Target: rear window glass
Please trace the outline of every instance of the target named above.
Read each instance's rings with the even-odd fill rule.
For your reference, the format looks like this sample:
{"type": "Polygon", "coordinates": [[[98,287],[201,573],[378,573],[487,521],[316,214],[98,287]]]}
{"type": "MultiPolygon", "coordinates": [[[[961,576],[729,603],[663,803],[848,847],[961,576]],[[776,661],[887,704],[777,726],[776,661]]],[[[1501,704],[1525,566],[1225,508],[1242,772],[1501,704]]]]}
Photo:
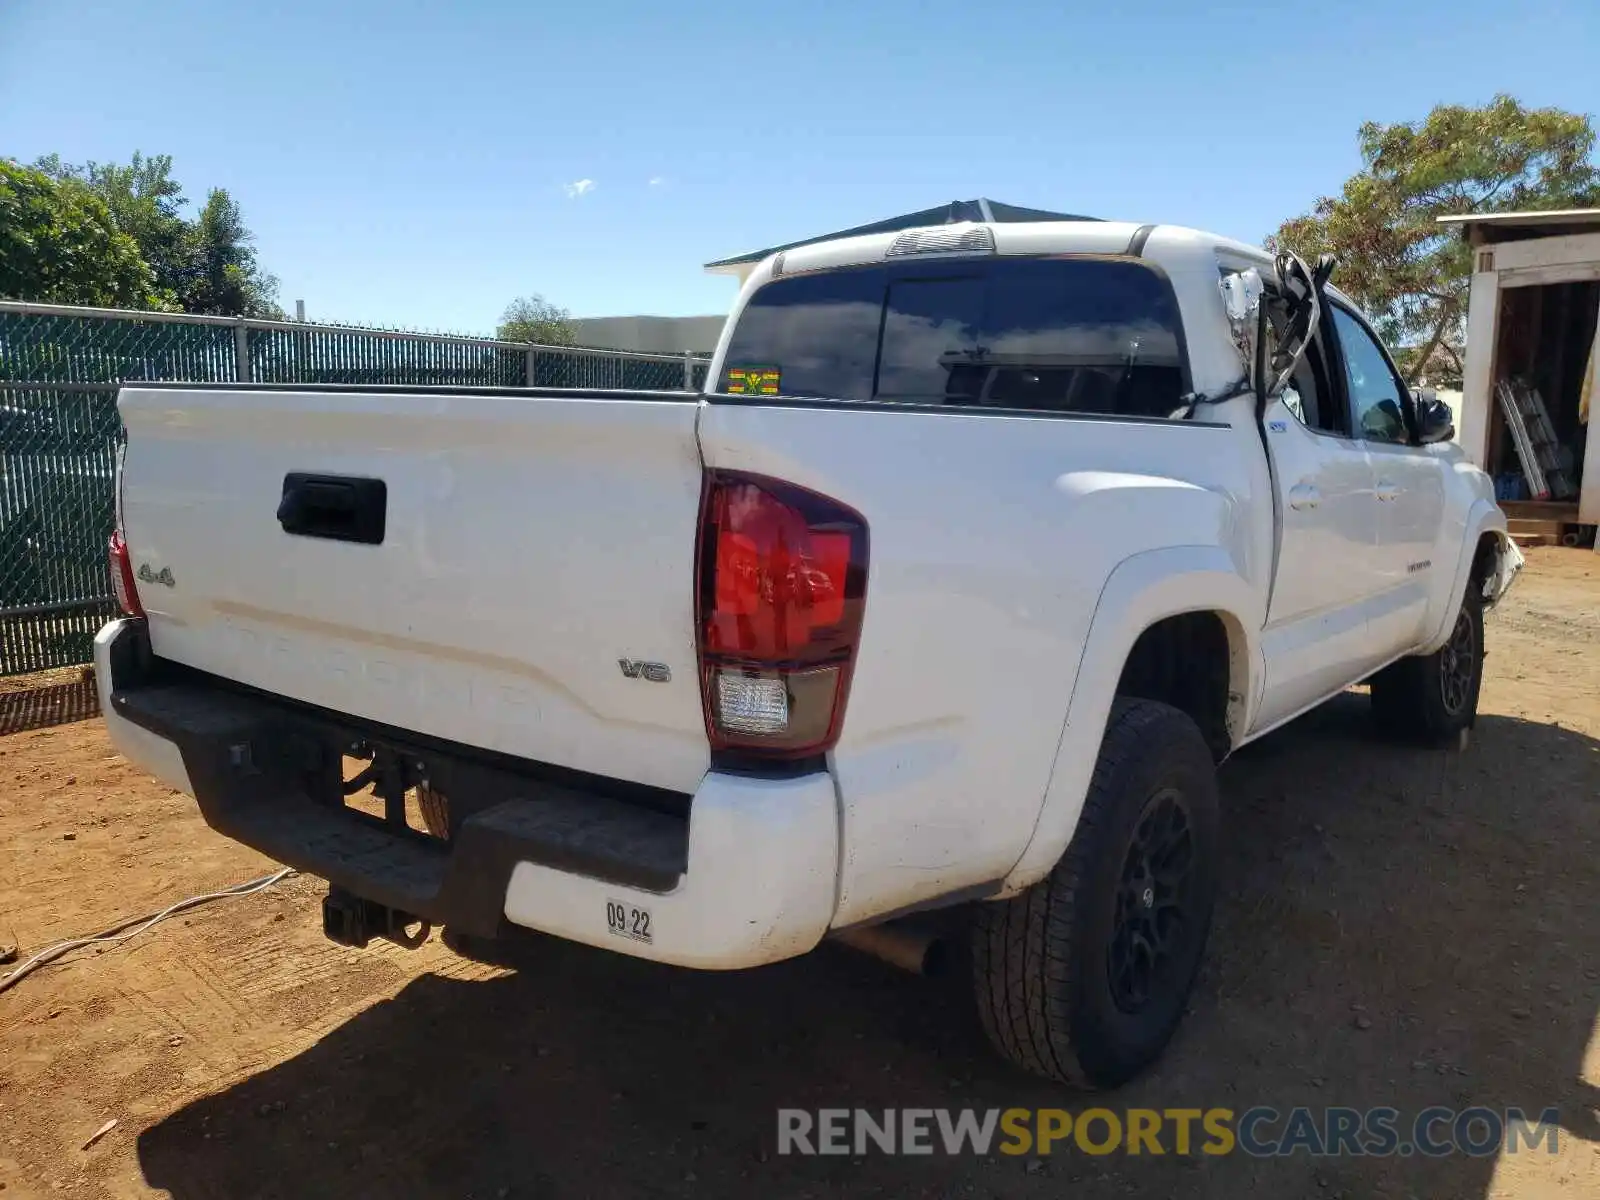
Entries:
{"type": "Polygon", "coordinates": [[[720,390],[754,394],[746,379],[761,379],[760,393],[770,395],[1156,417],[1173,416],[1185,389],[1179,318],[1170,285],[1158,272],[1131,260],[992,258],[874,266],[776,279],[752,296],[732,334],[720,390]]]}

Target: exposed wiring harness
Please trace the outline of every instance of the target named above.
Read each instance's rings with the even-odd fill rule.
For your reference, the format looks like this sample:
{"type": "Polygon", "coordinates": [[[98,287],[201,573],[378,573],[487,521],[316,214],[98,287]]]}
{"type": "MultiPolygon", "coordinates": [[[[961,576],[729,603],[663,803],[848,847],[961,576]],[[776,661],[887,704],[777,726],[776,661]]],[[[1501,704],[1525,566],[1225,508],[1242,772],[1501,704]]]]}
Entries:
{"type": "MultiPolygon", "coordinates": [[[[1192,391],[1178,398],[1180,407],[1170,415],[1175,418],[1189,418],[1203,405],[1218,405],[1255,391],[1259,382],[1261,398],[1277,395],[1289,381],[1320,326],[1322,318],[1321,290],[1334,268],[1334,259],[1324,255],[1313,270],[1295,253],[1286,250],[1275,255],[1274,268],[1278,297],[1288,310],[1288,323],[1269,359],[1259,357],[1253,370],[1248,365],[1244,376],[1214,395],[1192,391]]],[[[1258,356],[1263,354],[1266,331],[1265,304],[1259,280],[1255,280],[1246,296],[1242,291],[1237,299],[1240,304],[1257,303],[1257,328],[1253,338],[1248,338],[1236,324],[1235,341],[1247,361],[1253,345],[1258,356]]],[[[1243,308],[1232,320],[1243,322],[1243,308]]],[[[1224,294],[1228,293],[1228,280],[1224,280],[1224,294]]]]}
{"type": "Polygon", "coordinates": [[[1322,318],[1321,290],[1334,266],[1334,260],[1324,255],[1314,271],[1293,251],[1284,250],[1275,257],[1275,268],[1282,298],[1289,306],[1289,321],[1269,365],[1273,378],[1262,393],[1265,398],[1275,396],[1287,385],[1317,332],[1322,318]]]}
{"type": "Polygon", "coordinates": [[[1171,416],[1175,419],[1188,419],[1200,406],[1221,404],[1241,396],[1251,394],[1254,389],[1247,374],[1215,396],[1204,393],[1189,392],[1179,397],[1179,407],[1171,416]]]}
{"type": "Polygon", "coordinates": [[[291,867],[215,892],[195,896],[177,902],[155,913],[124,920],[96,934],[64,941],[43,949],[25,961],[9,974],[0,978],[0,993],[8,990],[34,971],[59,960],[73,951],[92,945],[113,944],[131,939],[171,916],[216,900],[252,894],[272,886],[295,873],[291,867]]]}

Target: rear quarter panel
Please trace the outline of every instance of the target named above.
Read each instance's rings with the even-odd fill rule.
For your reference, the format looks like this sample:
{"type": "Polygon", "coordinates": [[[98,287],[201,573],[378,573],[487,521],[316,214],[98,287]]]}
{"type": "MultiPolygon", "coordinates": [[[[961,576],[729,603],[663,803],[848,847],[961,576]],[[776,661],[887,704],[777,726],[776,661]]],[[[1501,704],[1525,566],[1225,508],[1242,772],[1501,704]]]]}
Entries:
{"type": "MultiPolygon", "coordinates": [[[[863,406],[712,403],[702,412],[700,442],[707,467],[756,472],[792,481],[854,506],[869,521],[869,578],[863,630],[843,732],[832,758],[840,803],[841,857],[835,925],[848,925],[958,891],[999,886],[1032,839],[1055,764],[1085,645],[1108,581],[1120,563],[1154,547],[1195,546],[1209,550],[1208,567],[1238,579],[1253,575],[1253,536],[1243,516],[1251,501],[1249,454],[1260,450],[1241,432],[1223,425],[876,409],[863,406]]],[[[1180,586],[1170,602],[1188,604],[1180,586]]]]}

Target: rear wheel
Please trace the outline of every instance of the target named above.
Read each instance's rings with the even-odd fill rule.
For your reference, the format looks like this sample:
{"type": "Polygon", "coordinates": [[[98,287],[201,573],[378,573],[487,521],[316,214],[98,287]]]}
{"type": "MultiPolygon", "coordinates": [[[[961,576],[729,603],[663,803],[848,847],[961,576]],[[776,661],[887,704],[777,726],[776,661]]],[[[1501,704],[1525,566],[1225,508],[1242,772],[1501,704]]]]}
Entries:
{"type": "Polygon", "coordinates": [[[1065,855],[1046,879],[1010,900],[978,906],[972,950],[978,1010],[989,1038],[1006,1057],[1033,1073],[1087,1087],[1115,1087],[1159,1057],[1181,1019],[1205,946],[1214,902],[1218,807],[1214,763],[1206,742],[1194,720],[1166,703],[1126,698],[1115,703],[1076,833],[1065,855]]]}
{"type": "Polygon", "coordinates": [[[1372,679],[1371,694],[1374,716],[1383,730],[1428,743],[1438,743],[1474,724],[1482,678],[1484,655],[1482,600],[1475,587],[1469,586],[1447,642],[1432,654],[1405,658],[1385,669],[1372,679]]]}

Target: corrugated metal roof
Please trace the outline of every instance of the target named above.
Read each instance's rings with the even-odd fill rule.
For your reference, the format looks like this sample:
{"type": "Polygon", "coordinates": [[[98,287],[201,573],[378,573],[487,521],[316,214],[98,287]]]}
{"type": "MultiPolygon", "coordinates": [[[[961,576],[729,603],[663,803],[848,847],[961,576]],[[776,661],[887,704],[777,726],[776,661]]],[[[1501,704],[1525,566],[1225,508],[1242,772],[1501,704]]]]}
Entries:
{"type": "Polygon", "coordinates": [[[958,201],[834,232],[803,239],[707,263],[704,268],[711,271],[757,263],[775,253],[829,240],[965,221],[1020,222],[1065,221],[1091,221],[1099,218],[1049,211],[980,198],[975,200],[958,201]]]}

